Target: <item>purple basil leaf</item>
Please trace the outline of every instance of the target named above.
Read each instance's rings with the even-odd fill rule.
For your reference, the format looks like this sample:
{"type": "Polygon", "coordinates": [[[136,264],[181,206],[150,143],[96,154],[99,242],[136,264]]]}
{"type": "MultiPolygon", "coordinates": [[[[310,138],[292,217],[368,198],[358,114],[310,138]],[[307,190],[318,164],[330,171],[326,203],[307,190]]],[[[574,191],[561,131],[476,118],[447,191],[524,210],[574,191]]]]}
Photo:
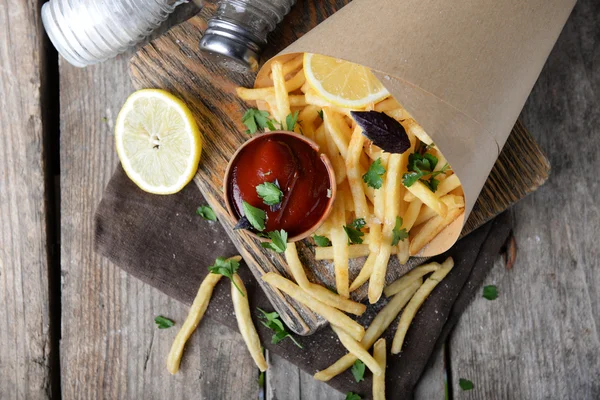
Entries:
{"type": "Polygon", "coordinates": [[[363,130],[363,135],[373,142],[377,146],[389,153],[393,153],[402,154],[410,148],[410,141],[406,132],[402,125],[393,118],[382,112],[370,111],[352,111],[351,114],[355,121],[363,130]]]}
{"type": "Polygon", "coordinates": [[[251,230],[254,228],[253,227],[249,221],[246,216],[244,216],[240,218],[238,222],[234,227],[233,229],[235,230],[242,229],[251,230]]]}

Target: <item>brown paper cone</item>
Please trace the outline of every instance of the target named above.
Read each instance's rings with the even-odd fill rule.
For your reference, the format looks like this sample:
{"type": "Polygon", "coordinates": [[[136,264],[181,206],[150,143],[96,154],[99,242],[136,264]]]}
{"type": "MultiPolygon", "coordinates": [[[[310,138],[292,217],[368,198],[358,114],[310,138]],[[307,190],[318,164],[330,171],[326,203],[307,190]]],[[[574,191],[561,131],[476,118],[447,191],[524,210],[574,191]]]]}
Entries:
{"type": "MultiPolygon", "coordinates": [[[[412,115],[438,146],[461,181],[465,194],[465,213],[461,220],[452,224],[424,249],[421,255],[430,256],[442,253],[454,244],[551,50],[574,5],[576,0],[472,0],[450,1],[422,0],[354,0],[273,58],[302,52],[319,53],[370,67],[389,91],[412,115]]],[[[258,74],[257,81],[270,70],[270,59],[258,74]]]]}

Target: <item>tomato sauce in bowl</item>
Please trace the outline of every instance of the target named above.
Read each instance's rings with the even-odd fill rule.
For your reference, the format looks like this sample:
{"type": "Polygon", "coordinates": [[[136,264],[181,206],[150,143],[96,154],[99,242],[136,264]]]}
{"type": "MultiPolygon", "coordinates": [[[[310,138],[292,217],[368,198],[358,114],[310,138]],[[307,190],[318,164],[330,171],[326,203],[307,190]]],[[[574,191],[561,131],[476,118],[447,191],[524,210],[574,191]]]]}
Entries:
{"type": "Polygon", "coordinates": [[[331,210],[335,193],[335,177],[330,162],[324,154],[320,154],[318,146],[304,136],[289,132],[277,131],[259,135],[246,142],[234,155],[227,168],[224,185],[226,201],[230,213],[239,220],[244,214],[243,201],[266,212],[265,232],[283,229],[287,232],[291,241],[299,240],[311,234],[326,218],[331,210]],[[282,201],[274,206],[267,205],[258,194],[256,187],[266,182],[276,184],[283,193],[282,201]]]}

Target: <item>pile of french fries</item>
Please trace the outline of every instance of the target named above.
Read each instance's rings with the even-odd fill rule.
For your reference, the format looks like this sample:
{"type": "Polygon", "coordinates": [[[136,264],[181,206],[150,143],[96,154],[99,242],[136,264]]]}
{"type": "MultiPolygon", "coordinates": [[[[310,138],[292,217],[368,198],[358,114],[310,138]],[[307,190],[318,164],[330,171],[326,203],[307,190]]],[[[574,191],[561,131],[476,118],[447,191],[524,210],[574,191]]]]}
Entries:
{"type": "Polygon", "coordinates": [[[406,188],[402,183],[403,174],[407,172],[408,157],[421,142],[431,147],[428,151],[439,159],[434,170],[439,171],[446,163],[446,159],[423,129],[399,103],[391,97],[358,109],[343,108],[332,104],[318,95],[305,78],[302,53],[284,63],[277,61],[271,62],[271,72],[256,82],[258,88],[237,88],[238,96],[247,101],[257,101],[259,108],[267,109],[273,118],[283,123],[290,113],[300,111],[295,130],[316,142],[330,160],[336,174],[337,192],[333,212],[316,233],[328,237],[332,243],[331,247],[316,247],[316,260],[333,260],[338,295],[345,297],[368,281],[368,298],[370,303],[377,302],[383,292],[388,263],[393,254],[404,265],[411,255],[416,255],[444,229],[464,212],[464,194],[458,177],[449,169],[435,178],[441,182],[434,193],[421,180],[406,188]],[[364,135],[351,116],[353,110],[358,111],[373,110],[385,113],[400,122],[405,129],[411,142],[411,148],[403,154],[389,154],[372,144],[364,135]],[[381,188],[368,187],[362,178],[372,162],[379,159],[386,170],[381,188]],[[343,227],[357,218],[364,218],[367,223],[362,244],[350,244],[343,227]],[[366,260],[358,276],[350,283],[348,268],[349,259],[367,256],[366,260]],[[393,231],[397,216],[402,218],[402,228],[409,232],[409,237],[392,246],[393,231]]]}

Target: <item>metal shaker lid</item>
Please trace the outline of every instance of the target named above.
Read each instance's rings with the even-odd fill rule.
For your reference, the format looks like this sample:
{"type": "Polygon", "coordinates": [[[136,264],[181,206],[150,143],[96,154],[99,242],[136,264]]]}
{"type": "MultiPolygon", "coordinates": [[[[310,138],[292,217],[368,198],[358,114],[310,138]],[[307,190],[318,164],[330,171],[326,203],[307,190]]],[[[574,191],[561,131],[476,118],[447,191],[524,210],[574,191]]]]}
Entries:
{"type": "Polygon", "coordinates": [[[211,19],[199,45],[200,49],[216,58],[220,62],[228,64],[232,62],[247,69],[254,71],[258,69],[261,46],[260,41],[251,33],[242,27],[221,19],[211,19]]]}

